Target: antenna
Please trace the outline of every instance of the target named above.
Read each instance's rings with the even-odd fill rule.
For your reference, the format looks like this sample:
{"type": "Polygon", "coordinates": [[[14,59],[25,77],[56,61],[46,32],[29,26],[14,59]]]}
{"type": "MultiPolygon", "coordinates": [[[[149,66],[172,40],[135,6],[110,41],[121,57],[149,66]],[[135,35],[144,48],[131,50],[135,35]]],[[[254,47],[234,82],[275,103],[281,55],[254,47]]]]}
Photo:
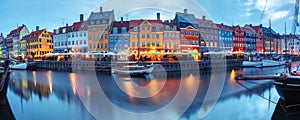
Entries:
{"type": "Polygon", "coordinates": [[[62,18],[62,26],[66,25],[65,24],[65,18],[62,18]]]}
{"type": "Polygon", "coordinates": [[[268,0],[266,0],[263,11],[262,12],[259,22],[260,24],[262,20],[264,15],[267,4],[268,0]]]}

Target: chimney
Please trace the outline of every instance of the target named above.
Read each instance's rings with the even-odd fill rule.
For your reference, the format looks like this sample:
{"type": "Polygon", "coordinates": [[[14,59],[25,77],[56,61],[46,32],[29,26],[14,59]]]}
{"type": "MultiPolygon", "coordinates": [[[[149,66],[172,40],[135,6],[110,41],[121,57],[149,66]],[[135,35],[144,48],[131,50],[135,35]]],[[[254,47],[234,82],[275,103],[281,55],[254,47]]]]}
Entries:
{"type": "Polygon", "coordinates": [[[80,14],[80,22],[83,22],[84,18],[84,15],[82,14],[80,14]]]}
{"type": "Polygon", "coordinates": [[[56,29],[55,30],[54,28],[53,33],[56,34],[56,29]]]}
{"type": "Polygon", "coordinates": [[[121,23],[123,23],[123,17],[121,17],[121,23]]]}
{"type": "Polygon", "coordinates": [[[184,9],[184,14],[187,14],[187,9],[184,9]]]}
{"type": "Polygon", "coordinates": [[[39,29],[39,26],[36,26],[36,31],[40,30],[39,29]]]}
{"type": "Polygon", "coordinates": [[[100,7],[100,12],[102,12],[102,7],[100,7]]]}
{"type": "Polygon", "coordinates": [[[68,23],[66,23],[66,27],[68,27],[68,23]]]}
{"type": "Polygon", "coordinates": [[[160,20],[160,13],[157,13],[157,20],[160,20]]]}
{"type": "Polygon", "coordinates": [[[262,24],[258,25],[261,27],[262,27],[262,24]]]}
{"type": "Polygon", "coordinates": [[[204,14],[202,17],[203,20],[206,20],[206,16],[204,14]]]}
{"type": "Polygon", "coordinates": [[[3,37],[3,33],[1,33],[1,37],[3,37]]]}
{"type": "Polygon", "coordinates": [[[250,24],[250,27],[252,27],[252,24],[250,24]]]}

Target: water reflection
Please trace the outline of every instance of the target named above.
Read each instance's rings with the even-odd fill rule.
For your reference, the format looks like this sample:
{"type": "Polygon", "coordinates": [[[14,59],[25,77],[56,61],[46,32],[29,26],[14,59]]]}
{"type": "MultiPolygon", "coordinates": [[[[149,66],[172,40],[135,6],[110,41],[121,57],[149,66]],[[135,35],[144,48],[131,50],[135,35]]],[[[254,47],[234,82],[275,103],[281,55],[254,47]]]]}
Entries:
{"type": "MultiPolygon", "coordinates": [[[[17,119],[79,119],[83,119],[85,118],[90,119],[94,119],[86,110],[79,99],[78,94],[74,94],[72,87],[72,83],[67,80],[72,78],[65,77],[70,73],[60,73],[48,71],[13,71],[9,85],[9,90],[7,95],[8,99],[11,104],[12,110],[17,119]]],[[[77,77],[72,79],[78,79],[77,77]]]]}
{"type": "Polygon", "coordinates": [[[166,110],[168,112],[160,112],[154,116],[149,116],[142,119],[165,119],[163,118],[173,119],[179,116],[181,119],[190,120],[199,119],[199,113],[206,111],[210,111],[208,115],[203,118],[206,119],[270,119],[275,108],[276,102],[279,98],[275,89],[274,89],[272,81],[242,81],[238,83],[234,78],[238,73],[242,73],[250,75],[265,74],[274,74],[282,71],[284,68],[280,67],[276,68],[259,68],[227,69],[217,69],[212,71],[190,72],[186,72],[182,73],[176,72],[169,73],[165,76],[160,74],[155,74],[139,77],[121,76],[101,73],[97,74],[81,72],[82,73],[73,73],[42,71],[14,71],[10,81],[8,97],[14,114],[18,119],[116,119],[141,119],[139,115],[142,113],[150,113],[156,111],[166,110]],[[191,100],[191,105],[183,115],[178,113],[186,108],[182,107],[188,105],[191,100]],[[221,88],[221,93],[214,92],[221,88]],[[174,106],[167,108],[171,103],[174,106]],[[140,96],[148,96],[146,97],[138,97],[140,96]]]}

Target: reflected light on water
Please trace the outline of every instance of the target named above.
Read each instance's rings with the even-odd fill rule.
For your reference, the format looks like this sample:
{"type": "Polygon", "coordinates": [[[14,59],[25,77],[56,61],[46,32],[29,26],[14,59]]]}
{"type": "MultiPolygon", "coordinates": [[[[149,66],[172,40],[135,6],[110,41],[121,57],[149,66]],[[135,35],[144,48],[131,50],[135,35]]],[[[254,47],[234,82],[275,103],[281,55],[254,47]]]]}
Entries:
{"type": "Polygon", "coordinates": [[[75,73],[70,73],[69,75],[71,83],[72,91],[73,89],[73,93],[75,96],[77,92],[76,91],[76,77],[75,73]]]}
{"type": "Polygon", "coordinates": [[[52,93],[53,88],[51,87],[53,87],[52,80],[52,71],[48,71],[47,74],[48,84],[50,89],[50,93],[52,93]]]}
{"type": "Polygon", "coordinates": [[[133,100],[133,96],[130,96],[134,94],[134,88],[132,87],[134,87],[132,83],[133,82],[123,82],[123,85],[127,95],[128,95],[130,100],[132,101],[133,100]]]}
{"type": "Polygon", "coordinates": [[[185,86],[187,90],[188,93],[191,94],[193,93],[191,92],[193,92],[195,88],[194,88],[196,83],[195,82],[197,79],[197,77],[192,74],[188,74],[190,75],[184,80],[185,86]]]}
{"type": "Polygon", "coordinates": [[[37,84],[36,77],[36,71],[32,71],[32,72],[34,83],[35,88],[37,84]]]}
{"type": "Polygon", "coordinates": [[[232,86],[236,84],[235,75],[236,77],[235,70],[233,68],[230,74],[230,78],[229,79],[231,87],[232,86]]]}

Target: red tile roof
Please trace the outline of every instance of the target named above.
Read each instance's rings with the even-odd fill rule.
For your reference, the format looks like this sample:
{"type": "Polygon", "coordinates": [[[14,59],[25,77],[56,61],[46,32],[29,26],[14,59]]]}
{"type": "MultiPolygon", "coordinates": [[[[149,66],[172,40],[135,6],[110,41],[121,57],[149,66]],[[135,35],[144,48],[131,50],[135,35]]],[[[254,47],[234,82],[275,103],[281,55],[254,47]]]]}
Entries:
{"type": "Polygon", "coordinates": [[[30,35],[35,34],[33,35],[37,34],[40,34],[45,31],[45,29],[41,29],[43,30],[34,31],[30,33],[30,35]]]}
{"type": "MultiPolygon", "coordinates": [[[[122,31],[122,27],[126,27],[127,32],[128,32],[130,23],[129,21],[123,21],[123,22],[122,24],[119,20],[118,22],[113,22],[113,28],[116,27],[118,28],[118,34],[121,34],[122,31]]],[[[112,34],[113,34],[113,29],[109,32],[112,34]]]]}
{"type": "Polygon", "coordinates": [[[256,33],[253,29],[246,27],[241,27],[242,31],[247,32],[245,33],[255,34],[256,33]]]}
{"type": "Polygon", "coordinates": [[[130,32],[133,32],[133,28],[139,26],[144,22],[148,22],[154,27],[155,26],[156,27],[160,27],[161,29],[160,28],[161,32],[163,28],[163,24],[162,20],[131,20],[130,23],[130,32]]]}
{"type": "Polygon", "coordinates": [[[25,26],[26,25],[23,25],[21,26],[16,29],[12,30],[9,34],[11,35],[12,34],[16,34],[20,32],[25,26]]]}

